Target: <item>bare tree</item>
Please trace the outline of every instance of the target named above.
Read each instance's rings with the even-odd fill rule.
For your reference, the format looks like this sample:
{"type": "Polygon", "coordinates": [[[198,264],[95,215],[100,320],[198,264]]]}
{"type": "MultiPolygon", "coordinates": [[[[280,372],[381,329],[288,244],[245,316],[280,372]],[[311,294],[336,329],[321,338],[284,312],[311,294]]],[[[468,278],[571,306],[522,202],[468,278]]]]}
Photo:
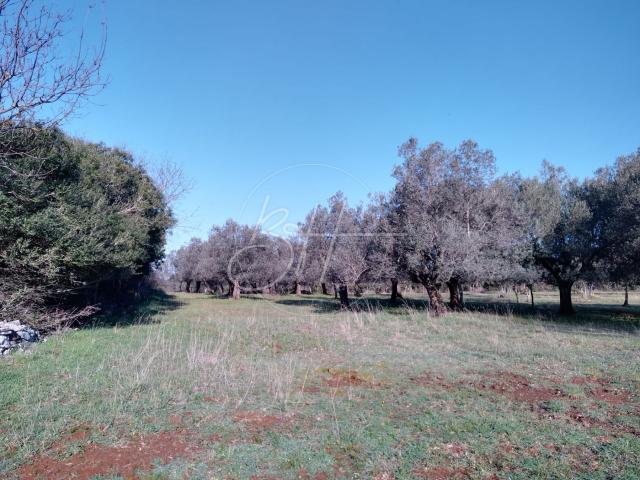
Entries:
{"type": "Polygon", "coordinates": [[[0,0],[0,128],[37,121],[50,125],[58,123],[74,111],[82,101],[100,91],[106,84],[100,73],[105,50],[106,26],[102,23],[102,35],[98,45],[86,46],[84,31],[80,33],[75,51],[68,52],[61,44],[66,35],[65,28],[72,18],[69,12],[56,12],[47,3],[34,0],[0,0]]]}

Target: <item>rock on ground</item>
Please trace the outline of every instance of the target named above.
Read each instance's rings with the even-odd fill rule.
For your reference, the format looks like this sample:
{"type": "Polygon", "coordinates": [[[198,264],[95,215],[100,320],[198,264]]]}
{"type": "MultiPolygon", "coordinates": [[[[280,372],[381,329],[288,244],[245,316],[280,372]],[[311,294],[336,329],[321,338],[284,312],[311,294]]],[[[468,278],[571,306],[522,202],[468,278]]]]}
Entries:
{"type": "Polygon", "coordinates": [[[37,332],[29,326],[23,324],[18,320],[7,322],[0,322],[0,355],[8,354],[10,351],[23,348],[26,344],[35,342],[39,340],[39,336],[37,332]]]}

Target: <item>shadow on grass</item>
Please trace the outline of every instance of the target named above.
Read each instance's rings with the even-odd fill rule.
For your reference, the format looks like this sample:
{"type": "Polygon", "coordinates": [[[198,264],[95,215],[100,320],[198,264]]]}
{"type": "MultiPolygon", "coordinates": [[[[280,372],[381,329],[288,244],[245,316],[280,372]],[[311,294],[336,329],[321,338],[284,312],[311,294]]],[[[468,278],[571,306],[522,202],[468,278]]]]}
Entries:
{"type": "MultiPolygon", "coordinates": [[[[554,304],[542,303],[533,308],[528,303],[512,303],[498,300],[492,301],[482,301],[474,299],[465,302],[465,311],[491,314],[496,315],[548,322],[555,328],[560,327],[603,330],[627,332],[636,332],[640,330],[640,307],[635,306],[625,307],[605,303],[595,304],[579,304],[575,306],[576,314],[571,316],[560,316],[557,312],[558,306],[554,304]]],[[[415,311],[427,311],[429,305],[427,299],[409,298],[393,301],[389,298],[377,297],[355,297],[351,300],[351,309],[355,311],[383,311],[390,314],[399,315],[405,315],[408,310],[415,311]]],[[[340,311],[340,303],[332,297],[304,296],[277,299],[275,303],[289,306],[312,307],[314,312],[320,314],[340,311]]]]}
{"type": "Polygon", "coordinates": [[[547,303],[539,304],[532,308],[530,304],[493,301],[484,301],[473,300],[465,302],[465,310],[472,312],[487,313],[505,316],[514,316],[527,319],[534,319],[551,322],[556,326],[560,326],[631,332],[637,332],[640,328],[640,307],[633,306],[627,307],[603,303],[595,304],[581,304],[573,305],[576,311],[575,315],[563,316],[558,314],[558,305],[547,303]]]}
{"type": "MultiPolygon", "coordinates": [[[[415,310],[426,310],[429,303],[421,299],[404,299],[393,301],[389,298],[371,297],[363,297],[350,297],[350,310],[355,311],[384,311],[388,313],[401,315],[406,314],[408,309],[415,310]]],[[[315,313],[328,313],[340,311],[341,307],[339,301],[332,296],[321,297],[317,296],[303,296],[276,300],[275,303],[282,305],[293,306],[301,306],[312,307],[315,313]]]]}
{"type": "Polygon", "coordinates": [[[160,290],[154,290],[149,296],[138,302],[125,305],[115,306],[111,306],[107,312],[99,314],[84,326],[96,328],[117,326],[122,327],[135,325],[161,323],[155,316],[173,310],[175,310],[184,304],[174,296],[168,294],[160,290]]]}

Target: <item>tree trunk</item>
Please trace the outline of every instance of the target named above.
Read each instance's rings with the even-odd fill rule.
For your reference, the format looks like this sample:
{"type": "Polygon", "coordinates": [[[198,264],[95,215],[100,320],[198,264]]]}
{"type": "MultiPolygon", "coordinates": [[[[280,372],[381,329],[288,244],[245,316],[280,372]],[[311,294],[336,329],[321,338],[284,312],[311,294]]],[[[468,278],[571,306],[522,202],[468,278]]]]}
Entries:
{"type": "Polygon", "coordinates": [[[234,279],[232,284],[230,284],[231,290],[230,294],[230,298],[234,299],[235,300],[240,298],[241,289],[240,288],[239,281],[236,279],[234,279]]]}
{"type": "Polygon", "coordinates": [[[185,281],[185,292],[190,293],[190,286],[192,282],[191,280],[187,280],[189,281],[185,281]]]}
{"type": "Polygon", "coordinates": [[[329,295],[327,288],[326,283],[322,282],[321,284],[322,292],[323,295],[329,295]]]}
{"type": "Polygon", "coordinates": [[[201,281],[196,281],[195,284],[195,293],[200,293],[201,283],[201,281]]]}
{"type": "Polygon", "coordinates": [[[516,297],[516,303],[519,304],[519,294],[517,286],[514,286],[513,289],[514,293],[516,297]]]}
{"type": "Polygon", "coordinates": [[[460,311],[464,309],[463,291],[461,282],[456,278],[451,278],[447,284],[449,289],[450,297],[450,308],[455,311],[460,311]]]}
{"type": "Polygon", "coordinates": [[[349,308],[348,288],[346,284],[341,284],[338,290],[341,308],[349,308]]]}
{"type": "Polygon", "coordinates": [[[625,306],[625,307],[629,306],[629,299],[628,290],[628,286],[629,285],[625,284],[625,293],[623,306],[625,306]]]}
{"type": "Polygon", "coordinates": [[[334,298],[337,299],[338,299],[338,289],[336,285],[337,284],[333,284],[334,294],[334,298]]]}
{"type": "Polygon", "coordinates": [[[575,313],[572,303],[571,293],[573,282],[571,281],[559,281],[560,304],[559,313],[562,315],[571,315],[575,313]]]}
{"type": "Polygon", "coordinates": [[[534,284],[528,284],[527,286],[529,290],[530,293],[531,305],[532,308],[535,308],[533,285],[534,284]]]}
{"type": "Polygon", "coordinates": [[[295,290],[294,292],[296,296],[300,296],[302,293],[301,287],[300,283],[296,281],[295,284],[295,290]]]}
{"type": "Polygon", "coordinates": [[[403,298],[398,288],[398,279],[394,277],[391,281],[391,300],[394,301],[398,300],[403,298]]]}
{"type": "Polygon", "coordinates": [[[437,316],[446,313],[446,308],[442,299],[442,297],[436,285],[430,284],[424,284],[429,298],[429,310],[432,315],[437,316]]]}

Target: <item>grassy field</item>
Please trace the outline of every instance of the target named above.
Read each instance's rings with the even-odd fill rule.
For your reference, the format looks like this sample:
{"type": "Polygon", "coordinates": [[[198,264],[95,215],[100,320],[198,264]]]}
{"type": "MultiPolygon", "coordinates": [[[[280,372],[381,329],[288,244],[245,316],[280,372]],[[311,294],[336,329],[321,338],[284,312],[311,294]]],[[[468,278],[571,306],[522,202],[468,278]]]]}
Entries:
{"type": "Polygon", "coordinates": [[[576,298],[579,314],[568,321],[553,317],[554,295],[539,295],[537,313],[511,299],[484,295],[467,297],[471,311],[430,319],[417,298],[395,308],[373,299],[361,302],[361,311],[339,312],[333,299],[322,296],[246,298],[236,302],[202,295],[179,295],[155,299],[131,315],[106,320],[94,327],[55,335],[29,352],[18,353],[0,361],[0,478],[265,479],[517,479],[540,478],[631,479],[640,477],[640,307],[621,308],[622,294],[598,294],[588,299],[576,298]]]}

